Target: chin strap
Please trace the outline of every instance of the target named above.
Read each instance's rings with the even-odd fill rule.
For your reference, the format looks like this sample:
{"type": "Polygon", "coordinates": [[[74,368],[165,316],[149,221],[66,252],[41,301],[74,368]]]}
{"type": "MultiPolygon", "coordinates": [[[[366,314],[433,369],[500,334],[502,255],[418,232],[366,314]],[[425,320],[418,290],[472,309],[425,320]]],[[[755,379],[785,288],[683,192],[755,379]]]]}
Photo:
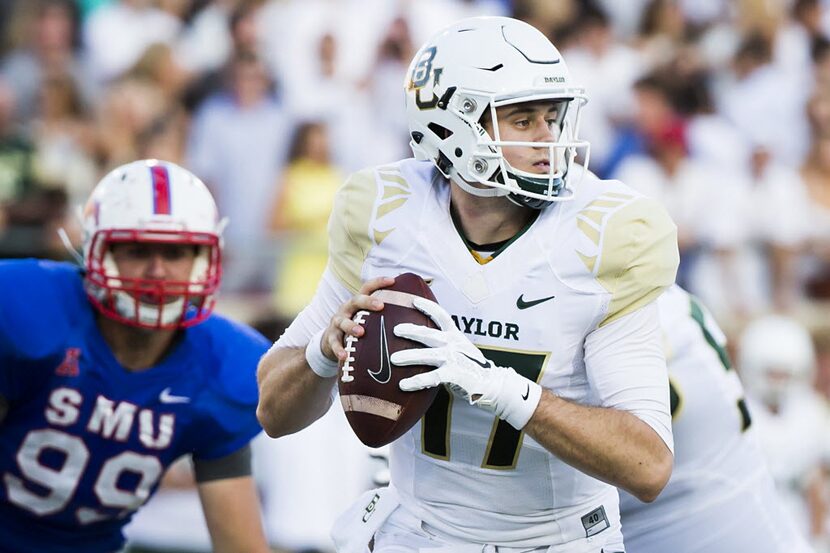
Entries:
{"type": "Polygon", "coordinates": [[[508,196],[509,191],[491,186],[477,187],[466,181],[456,173],[453,181],[466,192],[472,195],[480,197],[493,197],[508,196]]]}
{"type": "Polygon", "coordinates": [[[550,200],[545,200],[534,198],[532,198],[515,193],[510,193],[507,197],[511,202],[521,207],[526,207],[537,210],[543,209],[551,204],[550,200]]]}
{"type": "Polygon", "coordinates": [[[85,263],[83,257],[72,244],[67,232],[63,227],[62,227],[57,230],[57,233],[63,245],[70,255],[76,262],[79,266],[83,267],[85,263]]]}

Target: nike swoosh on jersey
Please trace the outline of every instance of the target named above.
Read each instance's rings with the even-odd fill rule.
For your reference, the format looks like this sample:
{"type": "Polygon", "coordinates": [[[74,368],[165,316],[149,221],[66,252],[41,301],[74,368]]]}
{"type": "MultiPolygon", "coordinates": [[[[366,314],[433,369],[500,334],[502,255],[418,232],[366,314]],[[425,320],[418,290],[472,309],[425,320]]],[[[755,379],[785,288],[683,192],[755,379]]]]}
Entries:
{"type": "Polygon", "coordinates": [[[555,295],[539,299],[526,301],[523,297],[522,293],[517,300],[516,303],[517,308],[521,310],[526,309],[550,300],[555,298],[555,295]]]}
{"type": "Polygon", "coordinates": [[[391,362],[389,357],[388,342],[385,325],[384,315],[381,315],[380,325],[381,329],[380,366],[376,371],[368,370],[370,376],[379,383],[384,384],[390,381],[391,375],[391,362]]]}
{"type": "Polygon", "coordinates": [[[522,399],[526,401],[529,397],[529,384],[527,384],[526,392],[522,395],[522,399]]]}
{"type": "Polygon", "coordinates": [[[173,395],[171,392],[171,388],[167,387],[160,393],[159,398],[160,402],[168,404],[181,403],[189,403],[191,398],[184,396],[173,395]]]}

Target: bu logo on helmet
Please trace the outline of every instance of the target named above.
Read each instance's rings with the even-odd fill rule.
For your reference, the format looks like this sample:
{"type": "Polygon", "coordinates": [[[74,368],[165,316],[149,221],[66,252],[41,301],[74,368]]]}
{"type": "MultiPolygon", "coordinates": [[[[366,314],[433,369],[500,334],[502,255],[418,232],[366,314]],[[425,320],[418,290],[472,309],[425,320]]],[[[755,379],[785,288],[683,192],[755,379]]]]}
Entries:
{"type": "Polygon", "coordinates": [[[435,108],[439,101],[439,96],[433,91],[431,99],[426,100],[422,99],[421,94],[422,89],[432,80],[433,82],[433,87],[439,84],[442,68],[437,68],[433,69],[432,63],[437,53],[437,49],[434,45],[424,50],[412,71],[412,73],[408,87],[415,90],[415,102],[419,109],[430,109],[435,108]]]}
{"type": "Polygon", "coordinates": [[[410,88],[416,89],[425,86],[430,79],[432,72],[432,62],[437,54],[437,49],[434,45],[424,50],[413,70],[410,81],[410,88]]]}

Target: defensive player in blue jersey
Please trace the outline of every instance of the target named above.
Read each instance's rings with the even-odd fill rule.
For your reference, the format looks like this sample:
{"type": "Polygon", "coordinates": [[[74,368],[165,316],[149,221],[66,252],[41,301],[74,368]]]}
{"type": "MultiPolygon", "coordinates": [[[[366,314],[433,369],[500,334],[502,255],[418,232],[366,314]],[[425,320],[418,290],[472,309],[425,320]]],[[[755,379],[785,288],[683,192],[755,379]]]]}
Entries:
{"type": "Polygon", "coordinates": [[[127,164],[112,171],[97,185],[83,213],[84,236],[83,269],[64,263],[34,260],[0,261],[0,553],[115,552],[123,547],[122,528],[154,492],[165,469],[182,455],[192,455],[203,509],[216,552],[267,552],[250,465],[249,441],[261,430],[255,416],[257,396],[254,368],[268,345],[263,337],[244,325],[211,314],[221,276],[222,222],[207,187],[190,172],[171,163],[148,160],[127,164]]]}

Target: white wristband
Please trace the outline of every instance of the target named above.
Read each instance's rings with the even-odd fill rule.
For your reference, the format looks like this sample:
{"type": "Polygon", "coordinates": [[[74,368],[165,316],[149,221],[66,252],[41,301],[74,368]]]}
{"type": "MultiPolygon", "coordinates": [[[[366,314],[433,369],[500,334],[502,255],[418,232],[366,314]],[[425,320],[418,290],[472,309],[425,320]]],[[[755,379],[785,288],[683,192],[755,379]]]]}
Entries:
{"type": "Polygon", "coordinates": [[[511,368],[504,368],[509,372],[506,376],[500,396],[500,405],[496,412],[497,415],[518,430],[522,430],[534,413],[540,401],[542,393],[542,387],[517,373],[511,368]]]}
{"type": "Polygon", "coordinates": [[[321,347],[321,342],[325,329],[322,329],[312,336],[305,350],[305,357],[309,366],[314,373],[323,378],[330,378],[336,376],[339,368],[339,363],[330,359],[323,354],[321,347]]]}

